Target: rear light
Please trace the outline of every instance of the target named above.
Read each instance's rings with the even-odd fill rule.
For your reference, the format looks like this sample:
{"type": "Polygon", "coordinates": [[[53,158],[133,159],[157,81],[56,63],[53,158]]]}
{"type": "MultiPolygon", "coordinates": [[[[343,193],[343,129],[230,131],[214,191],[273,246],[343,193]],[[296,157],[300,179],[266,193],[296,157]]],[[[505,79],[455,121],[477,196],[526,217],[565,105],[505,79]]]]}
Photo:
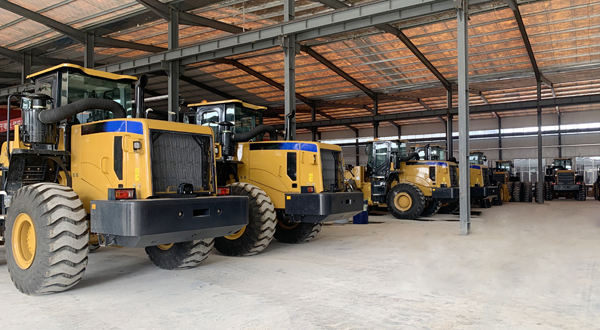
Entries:
{"type": "Polygon", "coordinates": [[[134,199],[135,197],[135,189],[115,189],[114,192],[114,197],[116,200],[129,199],[134,199]]]}
{"type": "Polygon", "coordinates": [[[231,191],[230,192],[230,187],[222,187],[217,189],[217,195],[219,196],[226,195],[230,195],[231,191]]]}
{"type": "Polygon", "coordinates": [[[313,186],[301,186],[301,193],[314,193],[315,191],[315,187],[313,186]]]}

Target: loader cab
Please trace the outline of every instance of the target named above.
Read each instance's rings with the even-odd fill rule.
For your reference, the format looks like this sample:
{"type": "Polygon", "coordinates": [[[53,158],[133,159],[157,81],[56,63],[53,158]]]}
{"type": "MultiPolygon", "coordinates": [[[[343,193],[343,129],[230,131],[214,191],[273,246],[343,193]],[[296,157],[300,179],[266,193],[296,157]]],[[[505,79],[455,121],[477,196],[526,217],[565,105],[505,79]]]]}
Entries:
{"type": "Polygon", "coordinates": [[[510,161],[506,161],[498,160],[500,161],[496,161],[496,171],[498,171],[511,172],[514,167],[513,163],[510,161]]]}
{"type": "MultiPolygon", "coordinates": [[[[128,117],[132,117],[132,85],[138,78],[130,76],[125,76],[88,69],[74,64],[62,64],[36,73],[28,76],[34,83],[34,93],[40,93],[48,95],[54,100],[51,107],[54,108],[66,105],[82,99],[91,98],[105,99],[112,100],[120,104],[126,110],[128,117]]],[[[79,124],[114,118],[113,114],[109,111],[103,110],[91,110],[76,115],[67,121],[78,125],[79,124]]]]}
{"type": "MultiPolygon", "coordinates": [[[[189,105],[189,107],[196,110],[188,113],[184,117],[184,122],[187,123],[211,127],[215,134],[215,138],[216,142],[221,143],[222,131],[226,128],[218,123],[228,122],[234,125],[231,128],[233,134],[235,134],[247,132],[262,124],[263,117],[262,111],[266,110],[266,107],[253,105],[239,100],[224,100],[226,101],[204,102],[189,105]]],[[[252,140],[254,141],[262,141],[262,135],[252,140]]]]}
{"type": "Polygon", "coordinates": [[[387,141],[375,140],[377,141],[368,142],[366,150],[368,157],[366,173],[367,177],[371,177],[384,178],[388,177],[395,158],[406,155],[406,143],[398,140],[391,141],[387,141]]]}
{"type": "Polygon", "coordinates": [[[428,145],[423,146],[419,145],[414,146],[412,149],[414,149],[414,152],[417,152],[420,158],[426,160],[435,160],[446,161],[446,151],[444,147],[439,145],[428,145]]]}
{"type": "Polygon", "coordinates": [[[477,151],[471,151],[469,157],[469,163],[472,165],[485,165],[487,159],[483,152],[477,151]]]}
{"type": "Polygon", "coordinates": [[[572,160],[571,158],[556,158],[558,159],[554,159],[553,165],[555,169],[560,170],[571,170],[573,169],[573,165],[572,160]]]}

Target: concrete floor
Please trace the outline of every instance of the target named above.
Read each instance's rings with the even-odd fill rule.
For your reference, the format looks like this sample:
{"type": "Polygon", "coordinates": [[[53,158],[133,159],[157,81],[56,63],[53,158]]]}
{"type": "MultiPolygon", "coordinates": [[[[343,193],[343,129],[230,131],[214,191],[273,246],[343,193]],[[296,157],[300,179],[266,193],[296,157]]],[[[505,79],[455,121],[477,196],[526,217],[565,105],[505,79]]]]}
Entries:
{"type": "Polygon", "coordinates": [[[541,205],[514,203],[486,210],[472,221],[472,236],[460,237],[457,217],[436,215],[433,221],[399,221],[387,215],[369,217],[373,224],[326,226],[314,241],[304,245],[286,245],[274,241],[264,253],[252,257],[232,258],[213,253],[200,268],[184,271],[165,271],[154,267],[141,249],[103,248],[91,255],[88,269],[81,283],[72,290],[51,296],[29,297],[21,294],[13,287],[6,269],[4,247],[0,247],[0,329],[184,329],[494,329],[600,329],[600,202],[593,200],[582,202],[562,200],[541,205]]]}

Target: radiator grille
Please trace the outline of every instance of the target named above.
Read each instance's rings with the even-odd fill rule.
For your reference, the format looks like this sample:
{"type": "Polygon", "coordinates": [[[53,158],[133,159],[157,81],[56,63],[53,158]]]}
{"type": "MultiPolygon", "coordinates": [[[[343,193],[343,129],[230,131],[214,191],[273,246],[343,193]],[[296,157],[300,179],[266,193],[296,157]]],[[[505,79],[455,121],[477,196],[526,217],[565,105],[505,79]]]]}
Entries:
{"type": "Polygon", "coordinates": [[[192,184],[194,193],[207,192],[212,192],[214,188],[212,168],[212,151],[211,147],[212,143],[212,137],[207,135],[155,130],[151,130],[152,146],[151,158],[153,190],[154,195],[158,195],[172,193],[177,193],[178,187],[182,184],[192,184]]]}
{"type": "Polygon", "coordinates": [[[321,163],[322,167],[323,187],[325,191],[338,191],[343,190],[343,176],[342,161],[341,152],[333,150],[325,149],[321,149],[321,163]]]}
{"type": "Polygon", "coordinates": [[[573,184],[575,183],[574,178],[574,173],[572,172],[559,172],[557,173],[558,179],[558,184],[573,184]]]}
{"type": "Polygon", "coordinates": [[[495,181],[498,183],[506,183],[506,178],[505,174],[495,173],[493,176],[495,181]]]}
{"type": "Polygon", "coordinates": [[[486,168],[482,167],[482,171],[484,186],[489,186],[490,184],[489,168],[486,168]]]}
{"type": "Polygon", "coordinates": [[[459,186],[458,167],[457,165],[451,165],[449,166],[450,170],[450,174],[451,186],[453,187],[457,187],[459,186]]]}

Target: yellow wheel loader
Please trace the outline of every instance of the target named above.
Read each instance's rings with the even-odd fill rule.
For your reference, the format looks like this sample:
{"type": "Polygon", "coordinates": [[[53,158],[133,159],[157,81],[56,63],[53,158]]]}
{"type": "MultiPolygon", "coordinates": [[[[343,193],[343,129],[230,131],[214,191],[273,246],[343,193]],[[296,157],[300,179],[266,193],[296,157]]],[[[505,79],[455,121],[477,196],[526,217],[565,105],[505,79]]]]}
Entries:
{"type": "MultiPolygon", "coordinates": [[[[165,269],[183,269],[197,266],[209,255],[214,237],[232,234],[247,224],[248,201],[247,197],[229,196],[217,197],[216,169],[212,131],[205,127],[142,118],[142,103],[137,101],[136,113],[131,112],[131,92],[135,77],[117,75],[65,64],[28,76],[34,81],[35,89],[25,94],[9,96],[9,100],[18,99],[21,105],[23,124],[15,127],[11,138],[9,129],[0,156],[2,175],[0,237],[5,243],[7,267],[16,288],[25,294],[36,295],[64,291],[76,285],[82,278],[88,262],[88,245],[92,234],[101,245],[114,245],[126,247],[144,247],[153,264],[165,269]]],[[[141,101],[147,78],[143,77],[136,85],[136,94],[141,101]]]]}
{"type": "Polygon", "coordinates": [[[502,200],[498,196],[498,186],[491,184],[490,177],[490,172],[488,166],[485,164],[487,160],[485,155],[479,151],[471,151],[469,155],[470,179],[470,193],[472,202],[477,202],[481,208],[490,208],[492,205],[492,201],[498,201],[502,200]]]}
{"type": "Polygon", "coordinates": [[[285,243],[298,243],[311,241],[320,231],[323,222],[349,218],[362,211],[363,205],[362,194],[345,191],[343,179],[343,160],[341,148],[335,145],[304,141],[276,141],[277,135],[273,126],[262,125],[262,112],[266,108],[246,103],[239,100],[217,101],[188,105],[195,110],[185,116],[184,122],[211,127],[215,132],[220,148],[217,161],[217,173],[220,183],[227,186],[220,189],[231,194],[248,196],[250,200],[249,224],[236,234],[215,238],[215,248],[223,254],[234,256],[252,255],[260,252],[267,247],[273,238],[285,243]],[[262,141],[265,133],[269,134],[270,141],[262,141]]]}
{"type": "MultiPolygon", "coordinates": [[[[586,186],[584,180],[583,175],[577,174],[573,169],[573,163],[571,158],[554,158],[553,165],[547,166],[546,171],[545,180],[542,187],[545,200],[551,200],[562,197],[568,198],[572,198],[579,201],[585,201],[587,196],[586,186]]],[[[537,188],[539,190],[539,185],[536,185],[535,190],[536,191],[535,195],[536,203],[538,200],[537,188]]]]}
{"type": "Polygon", "coordinates": [[[440,208],[443,203],[455,201],[458,197],[458,181],[457,166],[453,163],[445,161],[433,161],[421,160],[416,152],[406,155],[406,143],[398,140],[393,141],[376,140],[367,143],[366,151],[368,156],[367,167],[360,166],[350,167],[345,173],[345,177],[353,188],[362,192],[370,207],[386,207],[393,216],[400,219],[414,219],[421,216],[426,217],[435,214],[440,208]]]}
{"type": "Polygon", "coordinates": [[[520,177],[513,174],[514,165],[512,161],[499,160],[495,161],[496,165],[495,168],[492,168],[491,181],[491,185],[497,185],[499,193],[503,202],[513,201],[516,202],[532,202],[533,197],[532,182],[521,182],[520,177]]]}
{"type": "MultiPolygon", "coordinates": [[[[416,144],[410,148],[412,152],[416,152],[419,156],[420,159],[427,160],[432,160],[436,161],[439,160],[443,161],[446,160],[452,165],[456,165],[456,158],[447,155],[447,152],[445,146],[437,145],[433,145],[429,144],[425,145],[416,144]]],[[[459,211],[459,203],[458,199],[454,200],[447,200],[442,203],[437,213],[442,214],[450,214],[455,213],[459,211]]]]}

